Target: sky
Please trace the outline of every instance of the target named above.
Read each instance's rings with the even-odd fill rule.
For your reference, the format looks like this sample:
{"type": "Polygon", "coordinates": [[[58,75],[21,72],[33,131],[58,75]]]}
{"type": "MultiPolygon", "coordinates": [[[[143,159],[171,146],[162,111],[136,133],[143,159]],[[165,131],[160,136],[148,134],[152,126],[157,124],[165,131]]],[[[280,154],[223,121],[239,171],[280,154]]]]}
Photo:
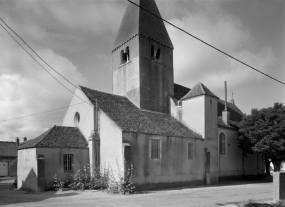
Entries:
{"type": "MultiPolygon", "coordinates": [[[[46,61],[51,66],[74,84],[81,85],[100,91],[112,93],[112,84],[111,53],[114,41],[126,8],[129,3],[125,0],[0,0],[0,17],[46,61]]],[[[162,17],[179,27],[265,73],[285,83],[285,40],[285,1],[279,0],[156,0],[159,9],[162,17]]],[[[23,136],[29,139],[35,138],[54,125],[61,125],[66,109],[26,118],[7,121],[3,120],[44,112],[69,105],[73,94],[63,87],[44,70],[10,37],[4,29],[0,28],[0,141],[11,141],[18,137],[22,140],[23,136]]],[[[244,113],[249,114],[252,108],[261,108],[273,106],[275,102],[285,103],[285,86],[262,75],[211,48],[171,26],[166,24],[167,29],[174,46],[174,82],[190,88],[201,82],[220,98],[224,100],[224,81],[227,81],[229,98],[233,92],[235,103],[244,113]]],[[[49,69],[45,67],[67,87],[74,92],[75,88],[49,69]]]]}

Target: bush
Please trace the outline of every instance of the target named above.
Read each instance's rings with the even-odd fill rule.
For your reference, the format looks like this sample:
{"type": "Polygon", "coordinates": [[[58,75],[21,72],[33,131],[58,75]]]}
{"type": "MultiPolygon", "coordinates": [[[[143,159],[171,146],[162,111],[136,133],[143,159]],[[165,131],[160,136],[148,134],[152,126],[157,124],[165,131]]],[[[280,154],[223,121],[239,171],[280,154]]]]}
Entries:
{"type": "MultiPolygon", "coordinates": [[[[115,193],[129,194],[133,192],[135,188],[133,181],[133,166],[126,172],[124,176],[119,167],[117,175],[114,175],[113,171],[108,169],[103,169],[101,172],[99,167],[94,167],[91,171],[89,165],[83,167],[83,169],[74,170],[72,177],[73,182],[69,186],[71,189],[76,190],[94,189],[107,190],[108,192],[115,193]],[[89,173],[92,171],[92,174],[89,173]]],[[[54,186],[61,186],[61,182],[58,178],[54,179],[54,186]]]]}
{"type": "Polygon", "coordinates": [[[56,173],[53,178],[53,188],[54,190],[58,190],[64,188],[68,188],[69,184],[69,181],[68,180],[64,181],[61,181],[60,177],[59,179],[56,173]]]}
{"type": "Polygon", "coordinates": [[[62,189],[63,185],[64,185],[63,181],[60,180],[60,177],[59,179],[56,173],[53,178],[53,189],[56,190],[62,189]]]}
{"type": "Polygon", "coordinates": [[[134,177],[133,172],[133,165],[131,165],[131,167],[127,172],[126,171],[124,176],[123,174],[119,167],[118,168],[118,172],[116,176],[112,173],[110,177],[109,178],[109,183],[108,188],[107,190],[112,193],[130,194],[133,193],[133,192],[135,188],[133,180],[134,177]]]}

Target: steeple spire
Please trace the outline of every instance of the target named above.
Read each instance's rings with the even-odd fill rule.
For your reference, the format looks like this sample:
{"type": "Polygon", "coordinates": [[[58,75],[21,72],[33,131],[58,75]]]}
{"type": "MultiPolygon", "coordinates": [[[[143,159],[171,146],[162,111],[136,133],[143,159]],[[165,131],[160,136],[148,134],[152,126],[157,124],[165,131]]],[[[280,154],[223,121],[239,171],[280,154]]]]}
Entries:
{"type": "Polygon", "coordinates": [[[156,15],[156,16],[161,17],[160,13],[154,0],[132,0],[134,3],[147,10],[146,11],[131,3],[130,2],[128,6],[122,21],[117,35],[114,44],[114,49],[120,46],[131,38],[136,35],[144,35],[149,38],[159,42],[173,48],[173,46],[164,24],[162,20],[149,13],[150,12],[156,15]]]}

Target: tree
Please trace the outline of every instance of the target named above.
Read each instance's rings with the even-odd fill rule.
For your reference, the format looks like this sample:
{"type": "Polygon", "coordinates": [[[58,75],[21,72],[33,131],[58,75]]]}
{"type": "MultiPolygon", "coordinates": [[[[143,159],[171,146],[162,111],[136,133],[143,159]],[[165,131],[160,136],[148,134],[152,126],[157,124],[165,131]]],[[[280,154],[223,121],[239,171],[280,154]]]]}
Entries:
{"type": "Polygon", "coordinates": [[[274,171],[280,171],[281,162],[285,160],[285,106],[280,103],[275,103],[273,107],[270,107],[262,109],[252,109],[251,114],[244,116],[242,120],[239,125],[239,135],[237,140],[240,148],[249,153],[263,154],[266,158],[271,160],[274,166],[274,171]]]}

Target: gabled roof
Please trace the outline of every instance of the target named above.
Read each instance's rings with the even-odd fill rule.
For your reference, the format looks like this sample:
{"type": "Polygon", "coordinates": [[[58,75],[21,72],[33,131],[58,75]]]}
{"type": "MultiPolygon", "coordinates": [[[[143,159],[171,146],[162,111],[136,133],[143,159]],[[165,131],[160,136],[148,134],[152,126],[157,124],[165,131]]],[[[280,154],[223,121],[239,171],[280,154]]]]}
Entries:
{"type": "Polygon", "coordinates": [[[175,137],[196,138],[202,137],[188,128],[171,116],[166,114],[142,110],[137,107],[127,98],[123,96],[114,95],[101,92],[84,87],[80,86],[82,90],[93,104],[96,105],[98,103],[99,108],[105,113],[121,128],[123,132],[129,132],[145,134],[154,135],[171,136],[175,137]]]}
{"type": "MultiPolygon", "coordinates": [[[[227,109],[230,113],[230,120],[239,122],[240,121],[241,121],[244,115],[240,109],[234,104],[229,102],[227,102],[227,109]]],[[[222,111],[224,111],[225,107],[225,101],[219,99],[218,102],[218,116],[222,116],[222,111]]]]}
{"type": "MultiPolygon", "coordinates": [[[[173,46],[163,21],[131,3],[129,3],[125,13],[118,32],[114,44],[114,49],[118,47],[135,35],[141,34],[146,36],[150,38],[165,44],[173,48],[173,46]]],[[[161,17],[158,9],[156,4],[154,0],[133,0],[134,3],[149,11],[159,17],[161,17]]]]}
{"type": "Polygon", "coordinates": [[[16,143],[14,142],[6,142],[0,141],[0,157],[17,157],[17,147],[18,147],[16,143]]]}
{"type": "Polygon", "coordinates": [[[174,83],[174,99],[175,97],[178,101],[179,100],[187,94],[191,89],[178,84],[174,83]]]}
{"type": "Polygon", "coordinates": [[[200,83],[199,83],[195,85],[185,96],[181,98],[183,100],[199,96],[204,95],[212,96],[213,97],[218,98],[215,94],[210,91],[204,84],[200,83]]]}
{"type": "Polygon", "coordinates": [[[85,148],[89,145],[88,144],[86,140],[79,130],[79,129],[75,127],[55,126],[45,132],[41,135],[34,139],[31,139],[25,142],[18,147],[18,150],[22,149],[33,148],[39,148],[37,147],[44,148],[85,148]]]}

